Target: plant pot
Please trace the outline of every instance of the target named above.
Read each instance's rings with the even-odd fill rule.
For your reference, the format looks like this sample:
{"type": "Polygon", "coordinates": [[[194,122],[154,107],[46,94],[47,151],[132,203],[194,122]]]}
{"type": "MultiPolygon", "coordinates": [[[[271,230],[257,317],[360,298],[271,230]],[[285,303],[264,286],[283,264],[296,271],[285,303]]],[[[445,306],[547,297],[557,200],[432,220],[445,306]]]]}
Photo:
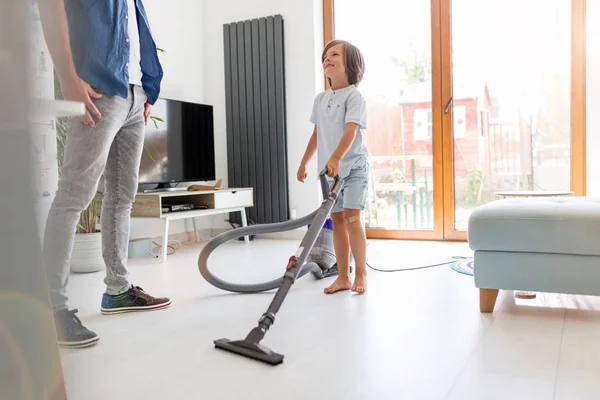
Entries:
{"type": "Polygon", "coordinates": [[[100,231],[95,233],[79,233],[75,235],[75,237],[70,267],[71,271],[77,273],[86,273],[97,272],[105,269],[105,264],[102,255],[102,246],[101,235],[100,231]]]}

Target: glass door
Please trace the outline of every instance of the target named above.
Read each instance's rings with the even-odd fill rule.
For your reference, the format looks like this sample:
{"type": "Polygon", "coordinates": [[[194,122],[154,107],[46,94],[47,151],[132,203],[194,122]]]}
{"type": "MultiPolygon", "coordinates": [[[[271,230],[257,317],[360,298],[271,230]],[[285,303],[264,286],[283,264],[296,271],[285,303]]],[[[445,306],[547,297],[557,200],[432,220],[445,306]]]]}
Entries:
{"type": "Polygon", "coordinates": [[[441,137],[441,108],[438,104],[440,95],[439,73],[434,73],[439,62],[439,49],[432,49],[432,27],[439,32],[438,23],[432,25],[432,20],[439,21],[439,16],[432,15],[432,3],[428,1],[400,0],[341,0],[333,2],[334,38],[351,41],[362,51],[366,62],[365,78],[358,88],[366,99],[368,110],[368,127],[365,137],[371,154],[373,170],[373,180],[370,199],[365,215],[368,236],[376,237],[439,239],[443,236],[441,169],[441,148],[438,143],[441,137]]]}
{"type": "Polygon", "coordinates": [[[451,87],[444,90],[449,102],[444,121],[445,155],[446,194],[452,194],[446,198],[445,238],[466,237],[468,218],[474,208],[508,194],[527,194],[531,192],[552,191],[567,192],[571,190],[571,17],[571,0],[451,0],[451,87]]]}

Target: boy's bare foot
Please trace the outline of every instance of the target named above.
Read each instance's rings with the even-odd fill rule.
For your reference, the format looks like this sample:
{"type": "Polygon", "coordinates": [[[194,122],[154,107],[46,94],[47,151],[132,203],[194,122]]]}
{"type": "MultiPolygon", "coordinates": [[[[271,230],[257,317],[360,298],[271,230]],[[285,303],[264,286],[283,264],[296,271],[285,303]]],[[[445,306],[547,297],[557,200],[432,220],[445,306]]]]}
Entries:
{"type": "Polygon", "coordinates": [[[351,290],[354,292],[361,294],[365,292],[367,288],[367,281],[366,276],[358,276],[358,274],[355,278],[354,284],[352,285],[351,290]]]}
{"type": "Polygon", "coordinates": [[[350,279],[348,278],[342,278],[338,277],[330,286],[324,289],[324,293],[328,294],[332,294],[339,291],[348,290],[351,288],[352,284],[350,279]]]}

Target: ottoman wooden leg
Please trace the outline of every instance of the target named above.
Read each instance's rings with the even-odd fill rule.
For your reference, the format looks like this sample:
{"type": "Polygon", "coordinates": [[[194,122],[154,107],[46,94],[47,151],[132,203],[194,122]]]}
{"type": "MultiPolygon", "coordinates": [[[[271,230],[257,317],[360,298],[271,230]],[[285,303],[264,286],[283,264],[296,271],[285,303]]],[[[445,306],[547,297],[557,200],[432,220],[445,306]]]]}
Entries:
{"type": "Polygon", "coordinates": [[[480,288],[480,312],[485,313],[491,313],[493,312],[496,301],[499,291],[498,289],[492,289],[480,288]]]}

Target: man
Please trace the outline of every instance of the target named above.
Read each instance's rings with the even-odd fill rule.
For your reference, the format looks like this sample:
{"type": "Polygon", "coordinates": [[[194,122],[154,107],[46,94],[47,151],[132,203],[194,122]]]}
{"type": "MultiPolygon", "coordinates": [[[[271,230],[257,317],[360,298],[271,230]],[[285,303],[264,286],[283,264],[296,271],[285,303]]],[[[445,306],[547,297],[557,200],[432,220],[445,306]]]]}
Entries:
{"type": "Polygon", "coordinates": [[[105,186],[101,214],[102,251],[106,266],[105,289],[101,304],[101,311],[106,314],[167,308],[171,303],[169,298],[154,298],[128,281],[127,260],[131,208],[137,191],[138,173],[143,147],[144,128],[148,121],[151,107],[158,97],[163,73],[141,0],[38,0],[44,34],[55,65],[64,99],[85,103],[86,115],[69,121],[63,165],[55,199],[49,212],[44,240],[44,256],[59,344],[68,347],[85,347],[95,344],[99,338],[97,334],[87,329],[75,315],[77,310],[68,310],[66,291],[69,275],[70,258],[79,214],[90,204],[100,179],[104,174],[105,186]]]}

